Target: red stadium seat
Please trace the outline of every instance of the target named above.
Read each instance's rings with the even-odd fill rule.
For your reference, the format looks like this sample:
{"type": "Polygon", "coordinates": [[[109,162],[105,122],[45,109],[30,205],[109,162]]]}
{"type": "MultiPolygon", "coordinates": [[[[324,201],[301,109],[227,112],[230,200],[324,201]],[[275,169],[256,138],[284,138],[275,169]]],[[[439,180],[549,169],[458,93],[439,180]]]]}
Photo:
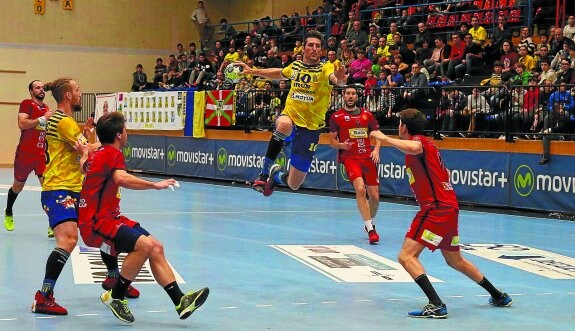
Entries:
{"type": "Polygon", "coordinates": [[[483,8],[483,0],[475,0],[473,3],[474,6],[478,9],[479,9],[479,10],[483,8]]]}
{"type": "Polygon", "coordinates": [[[492,5],[492,0],[485,0],[483,4],[483,5],[482,9],[487,10],[489,10],[493,8],[492,5]]]}
{"type": "Polygon", "coordinates": [[[448,27],[454,27],[456,26],[458,21],[459,15],[455,14],[453,14],[449,16],[447,24],[448,27]]]}
{"type": "Polygon", "coordinates": [[[408,15],[410,16],[416,13],[416,7],[412,6],[411,6],[407,9],[408,11],[408,15]]]}
{"type": "Polygon", "coordinates": [[[437,16],[433,15],[429,15],[427,18],[427,20],[426,24],[428,28],[434,28],[436,25],[437,20],[437,16]]]}
{"type": "Polygon", "coordinates": [[[510,23],[517,23],[521,22],[521,10],[519,9],[512,9],[508,17],[507,18],[507,22],[510,23]]]}
{"type": "Polygon", "coordinates": [[[436,23],[436,27],[438,28],[442,28],[447,27],[447,22],[448,16],[446,15],[440,15],[437,19],[436,23]]]}
{"type": "Polygon", "coordinates": [[[493,22],[493,12],[491,11],[485,11],[483,19],[482,24],[487,25],[491,25],[493,22]]]}
{"type": "Polygon", "coordinates": [[[471,13],[465,13],[461,15],[459,23],[465,23],[469,24],[471,20],[471,13]]]}

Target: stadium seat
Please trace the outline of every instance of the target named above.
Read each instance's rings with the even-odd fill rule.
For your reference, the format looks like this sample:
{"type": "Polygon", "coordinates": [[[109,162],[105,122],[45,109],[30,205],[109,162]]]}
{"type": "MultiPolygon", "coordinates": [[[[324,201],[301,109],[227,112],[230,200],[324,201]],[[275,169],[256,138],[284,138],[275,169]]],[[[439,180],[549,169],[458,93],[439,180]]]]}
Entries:
{"type": "Polygon", "coordinates": [[[459,23],[465,23],[470,24],[471,18],[471,13],[465,13],[461,15],[459,23]]]}
{"type": "Polygon", "coordinates": [[[483,2],[485,1],[481,0],[475,0],[473,3],[473,7],[474,5],[477,9],[481,10],[483,7],[483,2]]]}
{"type": "Polygon", "coordinates": [[[493,8],[492,3],[494,1],[490,0],[485,0],[483,4],[483,5],[482,9],[485,10],[491,10],[493,8]]]}
{"type": "Polygon", "coordinates": [[[507,22],[510,23],[519,23],[521,20],[521,9],[512,9],[510,12],[509,16],[507,18],[507,22]]]}
{"type": "Polygon", "coordinates": [[[456,26],[458,21],[459,15],[455,14],[453,14],[449,16],[447,24],[448,27],[454,27],[456,26]]]}
{"type": "Polygon", "coordinates": [[[416,13],[416,8],[415,6],[411,6],[407,9],[408,11],[408,15],[410,16],[416,13]]]}
{"type": "Polygon", "coordinates": [[[482,23],[484,25],[491,25],[493,22],[493,12],[491,11],[486,11],[484,14],[483,20],[482,23]]]}
{"type": "Polygon", "coordinates": [[[437,20],[437,16],[433,15],[429,15],[427,18],[427,20],[426,24],[428,28],[434,28],[436,25],[437,20]]]}
{"type": "Polygon", "coordinates": [[[447,22],[448,16],[446,15],[440,15],[437,19],[436,23],[436,27],[439,28],[443,28],[447,27],[447,22]]]}

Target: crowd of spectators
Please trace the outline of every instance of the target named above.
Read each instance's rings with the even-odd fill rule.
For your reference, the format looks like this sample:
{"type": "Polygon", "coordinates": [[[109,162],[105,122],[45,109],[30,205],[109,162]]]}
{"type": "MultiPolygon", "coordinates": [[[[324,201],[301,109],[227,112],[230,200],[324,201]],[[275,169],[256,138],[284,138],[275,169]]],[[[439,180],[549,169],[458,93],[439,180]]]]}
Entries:
{"type": "MultiPolygon", "coordinates": [[[[325,62],[333,66],[344,65],[349,70],[349,84],[361,84],[364,88],[363,102],[383,126],[397,121],[395,114],[404,106],[415,106],[440,122],[441,129],[453,135],[457,131],[466,136],[498,135],[510,124],[513,132],[532,133],[526,137],[537,137],[538,133],[565,130],[574,107],[575,61],[575,17],[571,14],[562,27],[549,26],[547,34],[534,35],[530,27],[519,27],[519,37],[513,37],[513,27],[509,25],[503,12],[494,16],[493,28],[488,30],[482,24],[480,15],[471,16],[469,25],[464,21],[451,31],[437,31],[428,26],[427,16],[474,9],[473,1],[454,1],[439,5],[417,6],[411,16],[406,7],[392,8],[396,1],[363,1],[362,11],[356,11],[354,1],[325,0],[312,11],[305,7],[306,16],[301,17],[298,12],[281,16],[277,22],[268,17],[252,22],[248,31],[238,31],[225,19],[220,19],[219,36],[210,50],[198,52],[194,43],[190,43],[187,50],[179,43],[174,55],[169,56],[167,64],[159,57],[155,66],[153,82],[143,84],[141,65],[134,74],[133,91],[151,88],[196,87],[200,89],[237,89],[238,114],[261,128],[268,126],[282,109],[289,89],[285,82],[267,81],[257,77],[228,78],[226,69],[233,61],[243,61],[249,66],[272,68],[285,67],[302,56],[304,32],[311,29],[331,34],[326,41],[325,62]],[[365,11],[387,5],[386,9],[365,11]],[[326,22],[330,14],[331,28],[326,22]]],[[[341,96],[334,90],[331,110],[335,111],[341,104],[341,96]]]]}

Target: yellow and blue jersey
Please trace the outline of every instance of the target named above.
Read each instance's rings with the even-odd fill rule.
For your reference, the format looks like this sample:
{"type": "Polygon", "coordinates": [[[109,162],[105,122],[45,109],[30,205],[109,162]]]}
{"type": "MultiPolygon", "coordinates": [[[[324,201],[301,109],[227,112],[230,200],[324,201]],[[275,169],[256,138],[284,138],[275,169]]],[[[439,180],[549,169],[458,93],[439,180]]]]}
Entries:
{"type": "Polygon", "coordinates": [[[78,125],[74,119],[58,110],[50,118],[46,130],[46,136],[47,146],[46,155],[47,167],[44,176],[43,191],[62,190],[68,190],[74,192],[81,192],[83,177],[79,164],[80,156],[74,147],[77,140],[87,143],[86,139],[82,134],[78,125]]]}
{"type": "Polygon", "coordinates": [[[329,77],[334,71],[333,65],[325,65],[323,62],[316,65],[307,65],[300,61],[295,61],[282,70],[282,75],[291,80],[291,85],[289,93],[283,113],[289,116],[295,125],[306,128],[310,130],[317,130],[325,127],[325,115],[329,107],[333,85],[330,84],[329,77]]]}

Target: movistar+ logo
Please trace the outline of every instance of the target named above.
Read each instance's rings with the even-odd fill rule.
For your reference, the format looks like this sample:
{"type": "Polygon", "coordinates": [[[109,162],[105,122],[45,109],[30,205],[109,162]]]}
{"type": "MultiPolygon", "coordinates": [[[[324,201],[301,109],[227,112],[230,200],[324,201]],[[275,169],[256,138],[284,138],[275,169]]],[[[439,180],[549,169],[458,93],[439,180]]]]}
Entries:
{"type": "Polygon", "coordinates": [[[525,165],[520,165],[517,169],[514,175],[514,186],[516,191],[520,196],[525,197],[529,196],[535,186],[535,178],[534,174],[532,170],[529,166],[525,165]]]}

